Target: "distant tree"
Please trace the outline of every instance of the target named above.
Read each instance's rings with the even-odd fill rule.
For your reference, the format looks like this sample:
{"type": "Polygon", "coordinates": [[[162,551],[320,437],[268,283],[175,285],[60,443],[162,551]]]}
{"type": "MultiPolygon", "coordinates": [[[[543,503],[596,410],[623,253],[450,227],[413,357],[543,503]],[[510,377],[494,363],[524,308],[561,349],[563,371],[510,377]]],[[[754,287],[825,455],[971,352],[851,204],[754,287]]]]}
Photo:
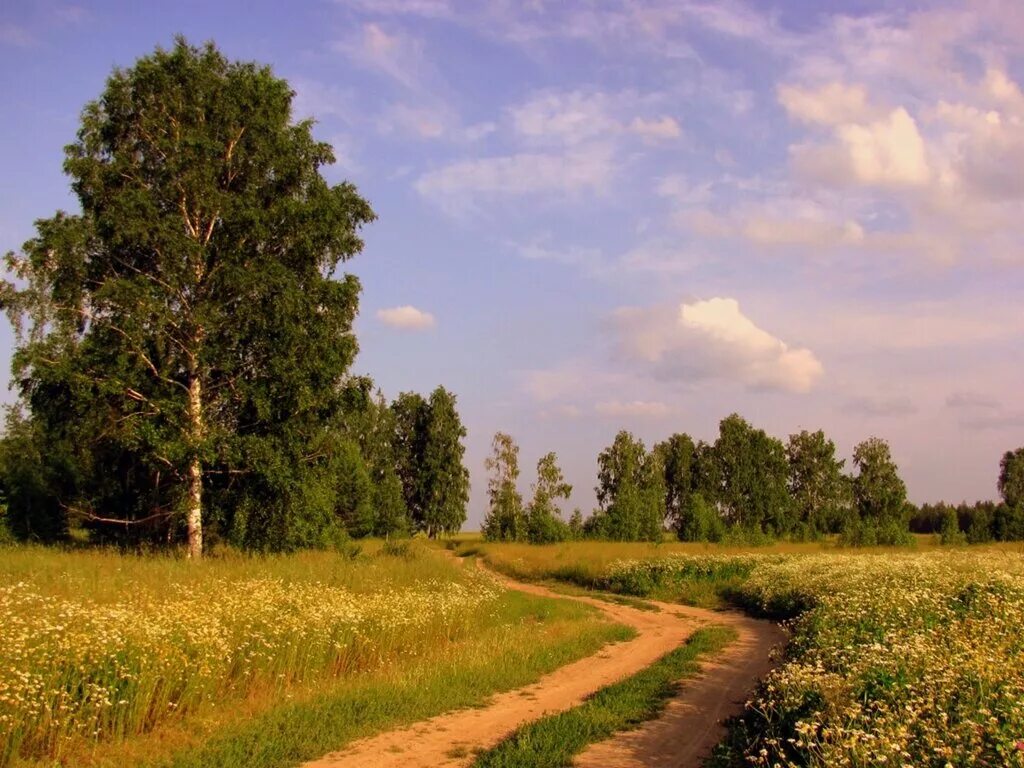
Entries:
{"type": "Polygon", "coordinates": [[[994,517],[997,505],[990,501],[978,501],[973,506],[963,505],[958,511],[959,522],[961,529],[965,530],[968,543],[974,544],[990,542],[993,538],[994,517]]]}
{"type": "Polygon", "coordinates": [[[374,492],[372,480],[364,462],[362,454],[357,444],[346,439],[340,446],[335,464],[337,484],[336,513],[346,532],[352,537],[359,538],[371,535],[374,530],[374,492]]]}
{"type": "Polygon", "coordinates": [[[489,508],[483,522],[483,534],[486,539],[494,541],[515,541],[527,537],[527,527],[522,498],[517,486],[520,471],[518,461],[519,447],[511,436],[502,432],[496,432],[492,442],[492,455],[485,460],[485,469],[492,474],[488,481],[489,508]]]}
{"type": "Polygon", "coordinates": [[[571,540],[579,540],[583,538],[584,534],[584,523],[582,513],[579,508],[575,508],[572,513],[568,525],[571,540]]]}
{"type": "Polygon", "coordinates": [[[914,533],[923,534],[934,534],[940,531],[946,512],[947,505],[943,502],[936,503],[925,503],[911,513],[909,517],[909,530],[914,533]]]}
{"type": "Polygon", "coordinates": [[[537,479],[533,487],[533,496],[527,511],[527,523],[528,539],[533,543],[549,543],[572,538],[572,532],[567,524],[562,520],[561,511],[557,503],[559,499],[568,500],[572,492],[572,486],[566,482],[557,462],[557,455],[553,452],[548,452],[537,463],[537,479]]]}
{"type": "Polygon", "coordinates": [[[420,480],[420,471],[425,449],[427,434],[427,426],[430,414],[427,401],[419,393],[403,392],[390,405],[394,426],[394,447],[396,471],[402,487],[403,498],[412,526],[417,530],[422,530],[422,522],[425,518],[423,490],[420,480]]]}
{"type": "Polygon", "coordinates": [[[588,521],[590,533],[615,540],[659,540],[664,519],[664,500],[665,494],[663,468],[656,455],[648,455],[643,443],[627,431],[620,431],[611,445],[598,455],[598,485],[595,489],[600,507],[599,511],[588,521]]]}
{"type": "Polygon", "coordinates": [[[440,535],[457,533],[466,519],[469,494],[469,473],[463,462],[465,450],[463,442],[466,432],[456,408],[456,397],[441,386],[432,392],[428,402],[429,416],[427,421],[420,474],[420,488],[423,518],[417,524],[431,539],[440,535]]]}
{"type": "Polygon", "coordinates": [[[1019,506],[1012,507],[1004,502],[996,507],[993,512],[992,529],[994,538],[999,541],[1024,541],[1024,506],[1019,506]]]}
{"type": "Polygon", "coordinates": [[[677,532],[680,539],[685,541],[704,542],[718,542],[722,540],[727,529],[718,508],[704,500],[703,493],[695,492],[689,497],[682,520],[682,526],[677,532]]]}
{"type": "Polygon", "coordinates": [[[1007,505],[1012,508],[1019,508],[1024,507],[1024,446],[1013,451],[1007,451],[1003,456],[1000,463],[1000,471],[998,481],[998,490],[1007,505]]]}
{"type": "Polygon", "coordinates": [[[778,536],[788,533],[792,525],[792,504],[787,486],[789,469],[785,448],[780,441],[753,427],[736,413],[720,421],[719,436],[714,445],[714,459],[721,482],[718,500],[728,523],[743,529],[778,536]]]}
{"type": "Polygon", "coordinates": [[[722,491],[722,485],[723,481],[721,468],[716,458],[714,445],[700,440],[695,447],[691,465],[692,491],[700,493],[707,504],[718,506],[722,491]]]}
{"type": "Polygon", "coordinates": [[[812,433],[805,430],[790,436],[786,449],[786,454],[789,466],[789,490],[793,501],[795,520],[807,536],[814,537],[821,534],[838,532],[850,513],[852,505],[851,490],[848,479],[842,472],[845,461],[835,458],[835,444],[820,430],[812,433]]]}
{"type": "Polygon", "coordinates": [[[670,436],[667,440],[656,445],[652,451],[659,457],[664,470],[665,502],[666,515],[676,533],[682,537],[681,532],[688,527],[688,516],[691,510],[690,498],[694,491],[695,481],[695,456],[696,446],[689,435],[683,433],[670,436]]]}
{"type": "Polygon", "coordinates": [[[378,390],[375,397],[370,396],[368,390],[360,410],[360,419],[350,418],[350,423],[356,425],[356,433],[354,437],[358,440],[369,476],[372,482],[373,534],[382,537],[400,536],[408,533],[412,523],[405,502],[402,483],[398,473],[397,422],[395,413],[387,404],[382,393],[378,390]]]}
{"type": "Polygon", "coordinates": [[[232,506],[259,506],[278,515],[260,524],[287,533],[303,511],[294,507],[316,497],[320,517],[332,506],[327,489],[332,451],[324,448],[324,430],[338,412],[338,388],[357,351],[352,329],[360,288],[355,276],[336,276],[337,266],[363,249],[357,231],[375,215],[350,184],[328,185],[318,171],[335,160],[330,146],[312,138],[312,121],[292,122],[293,90],[266,67],[226,60],[212,44],[198,49],[179,39],[171,50],[160,50],[111,75],[100,98],[84,108],[77,140],[67,147],[65,165],[82,214],[61,213],[37,223],[37,235],[7,261],[19,284],[5,283],[2,300],[19,336],[14,372],[31,417],[61,407],[74,421],[78,483],[60,503],[83,519],[115,530],[157,518],[182,521],[191,557],[202,555],[207,492],[230,496],[232,506]],[[112,509],[128,494],[132,508],[112,509]]]}
{"type": "Polygon", "coordinates": [[[17,540],[50,543],[64,539],[68,532],[68,518],[60,498],[68,496],[75,483],[74,471],[68,460],[52,454],[44,457],[44,452],[57,450],[63,453],[67,450],[38,435],[38,425],[24,418],[18,409],[11,409],[8,413],[4,438],[0,443],[0,477],[5,508],[5,529],[17,540]]]}
{"type": "Polygon", "coordinates": [[[944,545],[961,545],[966,543],[967,537],[961,529],[957,512],[953,507],[947,507],[945,511],[940,529],[941,543],[944,545]]]}
{"type": "Polygon", "coordinates": [[[905,517],[906,503],[906,487],[898,472],[898,468],[892,458],[888,443],[881,439],[873,437],[855,446],[853,460],[858,473],[853,482],[854,501],[860,518],[859,525],[871,530],[878,544],[893,544],[906,542],[908,535],[908,522],[905,517]]]}

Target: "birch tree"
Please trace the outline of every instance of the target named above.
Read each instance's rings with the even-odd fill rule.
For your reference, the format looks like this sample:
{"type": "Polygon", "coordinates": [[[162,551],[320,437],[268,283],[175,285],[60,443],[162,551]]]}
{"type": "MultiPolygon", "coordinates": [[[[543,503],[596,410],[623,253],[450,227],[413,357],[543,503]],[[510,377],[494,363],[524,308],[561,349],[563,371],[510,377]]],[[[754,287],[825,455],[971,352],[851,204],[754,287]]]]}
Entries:
{"type": "MultiPolygon", "coordinates": [[[[19,335],[13,370],[30,415],[48,398],[67,398],[69,418],[85,442],[116,446],[150,487],[158,488],[153,516],[182,516],[190,557],[203,552],[205,488],[217,478],[255,471],[252,466],[315,463],[323,456],[321,425],[330,422],[334,395],[357,350],[351,330],[360,288],[354,276],[333,277],[338,265],[362,250],[358,229],[375,215],[350,184],[328,185],[318,171],[334,160],[330,146],[313,139],[310,122],[291,119],[292,90],[266,67],[227,60],[212,44],[196,49],[180,38],[170,50],[157,50],[128,69],[114,71],[99,99],[85,106],[77,139],[67,147],[64,168],[82,210],[37,222],[37,235],[7,261],[16,282],[4,285],[3,303],[19,335]]],[[[135,523],[80,498],[63,501],[85,520],[135,523]]]]}

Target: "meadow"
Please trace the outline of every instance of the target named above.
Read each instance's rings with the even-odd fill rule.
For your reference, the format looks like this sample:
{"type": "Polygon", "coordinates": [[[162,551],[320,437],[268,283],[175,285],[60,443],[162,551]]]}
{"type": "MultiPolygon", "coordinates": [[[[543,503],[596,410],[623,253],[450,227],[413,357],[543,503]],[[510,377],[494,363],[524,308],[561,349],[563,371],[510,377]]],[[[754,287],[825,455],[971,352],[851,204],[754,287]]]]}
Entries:
{"type": "Polygon", "coordinates": [[[484,545],[483,554],[500,569],[534,579],[558,579],[634,595],[740,607],[751,613],[786,621],[792,634],[784,659],[758,689],[711,763],[718,768],[729,766],[1024,766],[1024,550],[1018,545],[977,548],[855,551],[820,545],[783,545],[751,551],[725,551],[689,545],[625,545],[583,543],[528,549],[507,545],[484,545]]]}
{"type": "Polygon", "coordinates": [[[369,544],[347,553],[307,552],[266,558],[227,554],[195,564],[168,556],[140,557],[100,551],[66,552],[31,547],[3,549],[0,565],[0,765],[108,765],[290,764],[385,726],[434,714],[457,703],[474,704],[491,693],[529,682],[545,672],[629,634],[582,605],[531,597],[503,589],[490,577],[418,544],[369,544]],[[289,717],[290,729],[253,730],[252,725],[289,717]],[[323,712],[333,706],[338,713],[333,731],[324,727],[323,712]]]}

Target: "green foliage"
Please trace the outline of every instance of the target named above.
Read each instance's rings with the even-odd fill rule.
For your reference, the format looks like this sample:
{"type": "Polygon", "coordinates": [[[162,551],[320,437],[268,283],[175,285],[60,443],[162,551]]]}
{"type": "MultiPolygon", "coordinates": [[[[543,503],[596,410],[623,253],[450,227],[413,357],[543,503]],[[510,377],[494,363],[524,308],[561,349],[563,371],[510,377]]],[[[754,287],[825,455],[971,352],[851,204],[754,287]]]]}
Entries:
{"type": "Polygon", "coordinates": [[[557,504],[558,499],[568,499],[572,492],[572,486],[566,482],[557,461],[557,455],[553,452],[548,452],[537,463],[537,479],[533,487],[533,496],[527,511],[527,539],[534,543],[550,543],[569,540],[574,537],[571,527],[562,520],[560,510],[557,504]]]}
{"type": "Polygon", "coordinates": [[[861,520],[880,531],[886,530],[894,526],[906,529],[906,486],[899,476],[897,467],[892,459],[888,443],[878,438],[871,438],[855,446],[853,458],[858,473],[853,482],[853,493],[855,504],[861,520]]]}
{"type": "Polygon", "coordinates": [[[456,533],[465,521],[469,490],[469,474],[463,463],[465,430],[457,411],[455,396],[442,387],[437,387],[426,400],[417,393],[401,393],[391,406],[394,422],[394,451],[397,476],[400,482],[412,530],[425,533],[430,537],[456,533]]]}
{"type": "Polygon", "coordinates": [[[489,507],[483,522],[482,531],[485,539],[492,541],[516,541],[527,537],[527,522],[522,497],[517,488],[517,483],[520,472],[518,462],[519,447],[510,435],[499,431],[494,437],[492,443],[492,455],[485,460],[485,467],[492,475],[488,482],[489,507]]]}
{"type": "Polygon", "coordinates": [[[789,470],[785,448],[780,441],[767,435],[763,430],[754,428],[737,414],[732,414],[720,422],[719,436],[714,445],[714,459],[721,482],[720,491],[717,499],[730,525],[778,536],[786,535],[792,527],[792,503],[787,486],[789,470]]]}
{"type": "Polygon", "coordinates": [[[666,441],[656,445],[653,450],[660,458],[664,471],[666,516],[681,539],[686,540],[683,531],[687,527],[691,504],[691,496],[695,490],[696,473],[695,460],[696,445],[688,434],[672,434],[666,441]]]}
{"type": "Polygon", "coordinates": [[[822,534],[838,532],[852,513],[852,491],[849,480],[843,473],[844,461],[836,459],[834,443],[820,430],[812,433],[805,430],[790,436],[786,449],[786,454],[789,465],[789,488],[794,507],[795,527],[802,539],[812,539],[822,534]]]}
{"type": "MultiPolygon", "coordinates": [[[[82,212],[39,221],[36,236],[7,261],[20,286],[5,284],[2,300],[19,336],[14,368],[24,402],[44,444],[44,473],[60,473],[62,464],[72,466],[73,484],[45,483],[61,504],[108,538],[161,524],[157,534],[176,540],[187,516],[193,554],[201,542],[203,513],[223,531],[240,528],[230,519],[235,509],[246,509],[243,539],[272,547],[287,546],[288,537],[252,536],[253,524],[286,531],[303,512],[295,506],[314,500],[321,511],[332,505],[323,497],[331,451],[317,451],[341,410],[340,385],[358,349],[351,330],[360,288],[354,276],[333,277],[338,266],[362,250],[358,229],[375,216],[351,184],[328,186],[318,170],[334,160],[330,146],[312,138],[312,121],[292,122],[290,87],[264,66],[228,61],[211,44],[198,49],[179,39],[171,50],[159,50],[111,76],[101,97],[84,108],[77,140],[67,147],[65,167],[82,212]]],[[[299,539],[315,538],[324,532],[306,531],[299,539]]]]}
{"type": "Polygon", "coordinates": [[[568,524],[569,532],[571,540],[579,540],[583,538],[584,534],[584,524],[582,512],[579,508],[573,510],[568,524]]]}
{"type": "Polygon", "coordinates": [[[429,414],[420,478],[424,503],[422,529],[430,536],[457,533],[466,519],[469,490],[469,473],[463,464],[465,429],[457,412],[455,396],[442,387],[438,387],[432,392],[428,402],[429,414]]]}
{"type": "Polygon", "coordinates": [[[943,519],[940,530],[941,542],[942,545],[962,545],[967,543],[967,537],[963,531],[961,531],[959,519],[956,510],[948,507],[943,519]]]}
{"type": "Polygon", "coordinates": [[[345,440],[340,444],[335,466],[337,486],[335,508],[342,525],[350,536],[360,538],[372,534],[375,522],[373,505],[374,495],[374,488],[359,448],[355,443],[345,440]]]}
{"type": "Polygon", "coordinates": [[[1012,508],[1019,508],[1024,507],[1024,446],[1013,451],[1007,451],[1003,456],[1000,463],[1000,471],[998,479],[998,490],[1007,505],[1012,508]]]}
{"type": "Polygon", "coordinates": [[[664,470],[659,456],[654,452],[648,454],[642,442],[626,431],[620,431],[611,446],[602,451],[598,458],[599,471],[596,492],[601,509],[588,521],[587,533],[599,537],[625,541],[643,540],[660,541],[665,512],[665,489],[664,470]]]}
{"type": "Polygon", "coordinates": [[[679,527],[677,531],[680,540],[684,541],[705,542],[721,542],[726,534],[725,523],[717,508],[707,502],[702,494],[698,492],[691,495],[683,512],[679,519],[679,527]]]}
{"type": "Polygon", "coordinates": [[[54,542],[66,538],[68,531],[67,513],[60,503],[61,490],[74,488],[73,470],[62,457],[55,455],[45,456],[45,444],[36,425],[24,419],[15,408],[8,411],[5,436],[0,443],[0,478],[5,507],[2,524],[3,536],[22,541],[54,542]]]}
{"type": "Polygon", "coordinates": [[[606,739],[618,732],[635,728],[643,722],[657,717],[663,709],[666,701],[678,690],[681,680],[694,676],[699,670],[697,661],[702,657],[719,651],[735,638],[735,632],[729,628],[711,627],[695,631],[683,646],[667,654],[650,666],[624,680],[601,689],[579,706],[564,712],[548,716],[524,726],[494,748],[481,754],[473,765],[479,768],[539,768],[543,766],[566,766],[572,764],[572,758],[589,744],[606,739]]]}

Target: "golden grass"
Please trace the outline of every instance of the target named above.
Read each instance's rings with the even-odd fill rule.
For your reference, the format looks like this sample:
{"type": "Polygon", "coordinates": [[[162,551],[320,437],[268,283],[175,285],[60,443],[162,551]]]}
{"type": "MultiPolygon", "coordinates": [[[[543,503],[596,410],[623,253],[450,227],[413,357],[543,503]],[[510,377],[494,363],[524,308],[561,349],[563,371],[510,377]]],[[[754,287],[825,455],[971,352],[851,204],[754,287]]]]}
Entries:
{"type": "Polygon", "coordinates": [[[0,555],[0,766],[20,755],[59,758],[83,743],[103,743],[149,732],[164,724],[181,722],[229,702],[268,700],[316,680],[346,678],[388,668],[401,669],[445,648],[456,647],[515,620],[520,611],[496,582],[474,569],[464,569],[419,543],[388,550],[370,541],[357,558],[318,551],[285,556],[252,557],[228,553],[196,563],[166,556],[140,557],[101,551],[63,552],[40,548],[6,548],[0,555]]]}

